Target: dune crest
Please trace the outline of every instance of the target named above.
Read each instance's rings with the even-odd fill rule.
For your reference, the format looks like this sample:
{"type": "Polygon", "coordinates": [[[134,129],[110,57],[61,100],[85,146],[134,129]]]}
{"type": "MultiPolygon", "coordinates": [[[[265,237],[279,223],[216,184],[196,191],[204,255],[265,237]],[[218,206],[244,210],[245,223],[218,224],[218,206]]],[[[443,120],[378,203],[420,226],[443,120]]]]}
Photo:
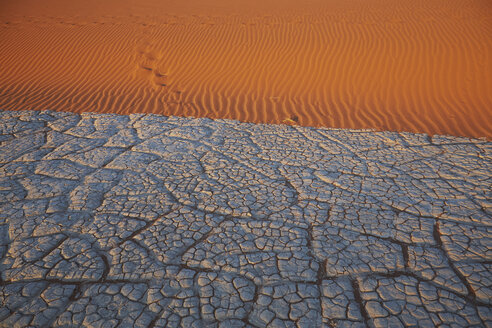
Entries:
{"type": "Polygon", "coordinates": [[[259,2],[210,0],[181,3],[170,1],[105,1],[103,5],[95,1],[43,1],[23,0],[0,5],[0,109],[42,109],[125,113],[141,112],[186,116],[235,119],[243,121],[351,128],[366,128],[492,138],[492,4],[483,0],[419,1],[384,0],[319,1],[268,0],[259,2]]]}

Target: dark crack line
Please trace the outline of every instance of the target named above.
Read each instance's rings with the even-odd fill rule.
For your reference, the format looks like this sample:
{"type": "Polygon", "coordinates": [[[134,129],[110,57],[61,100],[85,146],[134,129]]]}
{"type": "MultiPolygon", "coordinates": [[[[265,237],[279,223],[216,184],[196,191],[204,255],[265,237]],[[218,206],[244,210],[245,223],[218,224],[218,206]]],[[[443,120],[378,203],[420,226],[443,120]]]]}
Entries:
{"type": "Polygon", "coordinates": [[[455,274],[460,280],[466,288],[469,294],[465,297],[475,305],[479,302],[477,298],[476,294],[472,287],[465,277],[456,267],[454,263],[450,258],[444,247],[441,237],[440,227],[440,223],[436,221],[433,231],[433,235],[437,245],[441,249],[445,256],[448,262],[450,267],[455,274]]]}
{"type": "Polygon", "coordinates": [[[155,327],[157,322],[161,317],[164,311],[164,309],[162,310],[155,314],[157,315],[149,322],[149,323],[147,327],[149,328],[153,328],[155,327]]]}
{"type": "Polygon", "coordinates": [[[189,251],[194,248],[198,245],[203,242],[214,233],[215,228],[213,226],[212,229],[208,232],[204,234],[199,238],[197,239],[189,246],[181,252],[179,256],[181,259],[182,262],[182,257],[189,251]]]}
{"type": "Polygon", "coordinates": [[[245,323],[247,327],[247,325],[249,325],[253,327],[257,327],[257,326],[250,323],[249,319],[251,316],[254,310],[254,306],[256,303],[259,297],[259,292],[262,287],[253,283],[254,287],[254,293],[253,298],[251,301],[252,306],[246,315],[241,321],[245,323]]]}
{"type": "Polygon", "coordinates": [[[152,220],[148,221],[139,220],[142,222],[145,222],[145,225],[131,233],[130,235],[125,238],[122,239],[117,245],[119,246],[128,241],[132,239],[136,236],[145,231],[155,224],[158,221],[164,218],[168,215],[175,211],[177,209],[172,209],[168,211],[167,211],[163,214],[152,220]]]}
{"type": "Polygon", "coordinates": [[[403,257],[404,263],[404,268],[407,270],[409,270],[409,260],[408,245],[401,243],[400,246],[402,250],[403,257]]]}
{"type": "Polygon", "coordinates": [[[181,268],[179,269],[184,269],[188,270],[193,271],[196,273],[202,272],[213,273],[220,273],[220,270],[216,270],[200,267],[192,267],[186,264],[181,263],[179,264],[172,264],[175,266],[181,268]]]}
{"type": "Polygon", "coordinates": [[[99,278],[99,282],[105,282],[107,281],[107,277],[110,271],[110,263],[107,257],[107,254],[103,252],[100,252],[99,255],[101,258],[104,264],[103,270],[100,280],[99,278]]]}
{"type": "MultiPolygon", "coordinates": [[[[321,289],[322,281],[325,279],[327,279],[327,274],[326,270],[327,262],[328,260],[326,259],[321,262],[318,262],[319,267],[317,273],[317,278],[316,283],[321,289]]],[[[320,292],[321,294],[321,291],[320,292]]]]}
{"type": "Polygon", "coordinates": [[[394,279],[403,276],[410,277],[420,282],[424,282],[429,284],[433,286],[438,289],[446,291],[458,297],[459,298],[464,299],[471,303],[471,304],[476,305],[490,307],[490,304],[481,301],[477,299],[474,299],[468,295],[461,294],[445,286],[437,284],[435,281],[424,278],[413,272],[409,271],[394,271],[386,273],[382,272],[372,273],[368,273],[360,276],[363,277],[374,277],[374,276],[378,277],[389,278],[394,279]]]}
{"type": "Polygon", "coordinates": [[[9,308],[9,315],[2,320],[4,320],[8,319],[11,316],[19,309],[27,303],[31,302],[31,300],[38,298],[40,298],[41,294],[45,291],[47,287],[47,283],[45,279],[40,279],[35,282],[39,282],[43,284],[42,288],[34,295],[27,297],[27,302],[22,302],[11,308],[9,308]]]}
{"type": "Polygon", "coordinates": [[[24,263],[26,264],[30,264],[34,265],[37,262],[42,261],[50,254],[61,246],[65,241],[69,239],[70,238],[66,235],[62,233],[61,235],[63,236],[55,245],[44,252],[43,256],[42,256],[38,259],[37,259],[30,261],[24,263]]]}
{"type": "Polygon", "coordinates": [[[78,300],[82,296],[83,292],[82,290],[83,284],[84,283],[79,283],[81,284],[75,284],[75,287],[71,295],[70,295],[68,299],[70,302],[74,302],[78,300]]]}
{"type": "Polygon", "coordinates": [[[83,283],[79,283],[81,284],[72,284],[74,285],[74,289],[64,305],[57,309],[56,314],[52,316],[51,320],[46,324],[45,323],[44,327],[52,327],[61,314],[65,312],[69,307],[81,297],[83,292],[81,290],[83,283]]]}
{"type": "Polygon", "coordinates": [[[364,305],[360,290],[360,288],[359,284],[356,279],[351,279],[351,284],[353,289],[354,297],[354,298],[356,302],[359,306],[364,322],[367,327],[369,327],[370,316],[369,315],[364,305]]]}
{"type": "Polygon", "coordinates": [[[37,279],[27,279],[12,281],[5,281],[4,286],[16,284],[21,284],[38,283],[36,282],[43,283],[65,285],[82,285],[86,286],[90,285],[109,284],[144,284],[149,285],[152,281],[152,279],[107,279],[103,281],[99,280],[77,280],[71,281],[54,278],[48,278],[46,279],[42,278],[37,279]]]}

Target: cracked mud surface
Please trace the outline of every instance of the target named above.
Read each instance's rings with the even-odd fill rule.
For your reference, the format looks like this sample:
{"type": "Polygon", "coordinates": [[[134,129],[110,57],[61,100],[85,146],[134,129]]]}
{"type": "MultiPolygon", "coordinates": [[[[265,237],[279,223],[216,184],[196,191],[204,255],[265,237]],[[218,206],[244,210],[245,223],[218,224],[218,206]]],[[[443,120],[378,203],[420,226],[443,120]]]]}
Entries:
{"type": "Polygon", "coordinates": [[[133,327],[386,327],[421,326],[492,327],[492,144],[484,140],[402,133],[337,130],[239,123],[225,120],[194,119],[148,115],[113,115],[2,111],[0,115],[0,327],[133,327]]]}

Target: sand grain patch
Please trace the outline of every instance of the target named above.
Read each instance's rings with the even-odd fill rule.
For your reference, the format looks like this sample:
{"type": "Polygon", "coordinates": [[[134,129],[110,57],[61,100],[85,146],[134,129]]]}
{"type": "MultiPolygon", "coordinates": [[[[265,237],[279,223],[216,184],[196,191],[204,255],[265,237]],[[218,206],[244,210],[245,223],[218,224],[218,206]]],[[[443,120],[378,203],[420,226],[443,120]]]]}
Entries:
{"type": "Polygon", "coordinates": [[[351,128],[364,128],[459,135],[475,137],[492,137],[492,4],[481,0],[456,0],[404,1],[400,0],[302,1],[189,1],[185,4],[168,1],[84,1],[44,1],[23,0],[0,5],[0,109],[42,109],[127,113],[139,112],[235,119],[245,121],[351,128]]]}

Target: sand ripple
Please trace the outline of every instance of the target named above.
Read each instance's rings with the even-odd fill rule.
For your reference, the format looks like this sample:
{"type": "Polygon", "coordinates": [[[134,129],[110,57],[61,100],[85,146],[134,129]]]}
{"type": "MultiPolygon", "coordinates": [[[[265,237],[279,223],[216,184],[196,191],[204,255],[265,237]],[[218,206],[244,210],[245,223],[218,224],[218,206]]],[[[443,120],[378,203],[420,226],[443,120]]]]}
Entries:
{"type": "Polygon", "coordinates": [[[410,1],[390,0],[318,1],[305,2],[271,0],[255,5],[241,1],[224,2],[217,0],[207,0],[188,7],[165,1],[139,0],[137,8],[126,2],[107,1],[97,14],[78,6],[78,2],[62,5],[55,0],[47,1],[58,5],[44,7],[29,0],[24,0],[13,6],[3,5],[0,18],[0,109],[43,109],[126,113],[147,112],[168,115],[203,116],[214,118],[230,118],[246,121],[352,128],[364,128],[460,135],[492,138],[492,4],[481,0],[450,0],[410,1]]]}

